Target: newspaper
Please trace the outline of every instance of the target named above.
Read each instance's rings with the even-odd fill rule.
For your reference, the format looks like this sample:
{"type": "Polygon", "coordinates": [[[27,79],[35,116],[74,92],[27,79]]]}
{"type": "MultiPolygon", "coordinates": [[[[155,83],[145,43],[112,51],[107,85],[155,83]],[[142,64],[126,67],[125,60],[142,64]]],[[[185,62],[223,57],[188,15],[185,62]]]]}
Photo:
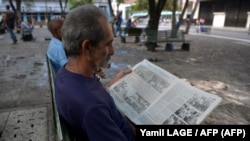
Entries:
{"type": "Polygon", "coordinates": [[[137,125],[154,125],[177,124],[187,125],[190,124],[200,124],[205,118],[210,113],[216,108],[221,101],[221,98],[213,94],[208,93],[192,86],[172,74],[150,62],[145,59],[137,64],[132,68],[133,72],[131,74],[127,75],[112,85],[109,89],[110,93],[114,100],[119,110],[125,115],[133,122],[137,125]]]}

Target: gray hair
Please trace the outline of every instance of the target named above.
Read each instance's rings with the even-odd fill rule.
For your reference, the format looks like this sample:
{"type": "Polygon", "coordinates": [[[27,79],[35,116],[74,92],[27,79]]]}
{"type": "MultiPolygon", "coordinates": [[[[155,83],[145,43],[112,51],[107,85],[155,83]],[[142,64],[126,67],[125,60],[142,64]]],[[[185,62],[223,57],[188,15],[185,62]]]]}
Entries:
{"type": "Polygon", "coordinates": [[[66,53],[69,56],[76,56],[80,54],[82,41],[86,40],[90,40],[90,44],[94,46],[97,46],[100,41],[104,38],[104,33],[102,29],[101,24],[98,20],[101,18],[103,18],[107,20],[107,18],[103,10],[93,5],[89,4],[81,6],[80,6],[74,9],[67,14],[62,28],[62,39],[66,53]]]}

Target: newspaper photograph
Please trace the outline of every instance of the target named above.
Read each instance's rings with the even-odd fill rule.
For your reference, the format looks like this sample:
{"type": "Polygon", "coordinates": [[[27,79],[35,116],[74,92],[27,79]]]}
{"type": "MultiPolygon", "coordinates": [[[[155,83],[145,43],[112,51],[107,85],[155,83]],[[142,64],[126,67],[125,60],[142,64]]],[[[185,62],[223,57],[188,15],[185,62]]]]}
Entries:
{"type": "Polygon", "coordinates": [[[132,69],[133,71],[112,85],[109,89],[110,93],[114,100],[119,110],[137,125],[151,125],[174,124],[172,125],[180,124],[184,125],[193,124],[200,124],[205,118],[214,109],[218,106],[222,99],[216,95],[208,93],[192,86],[189,84],[183,81],[174,75],[159,67],[145,59],[139,63],[135,65],[132,69]]]}

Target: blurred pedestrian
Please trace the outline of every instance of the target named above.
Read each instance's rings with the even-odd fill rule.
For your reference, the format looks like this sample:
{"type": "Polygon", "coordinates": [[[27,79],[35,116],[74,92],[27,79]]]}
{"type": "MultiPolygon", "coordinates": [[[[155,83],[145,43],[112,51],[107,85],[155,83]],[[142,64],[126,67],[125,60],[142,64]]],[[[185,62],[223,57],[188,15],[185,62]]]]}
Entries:
{"type": "Polygon", "coordinates": [[[132,22],[131,18],[130,17],[127,21],[126,25],[126,29],[130,29],[131,27],[135,27],[132,22]]]}
{"type": "Polygon", "coordinates": [[[17,43],[17,39],[15,34],[13,30],[14,30],[15,26],[15,13],[11,10],[9,5],[6,5],[6,12],[4,16],[4,23],[7,28],[7,29],[10,34],[11,39],[13,40],[13,44],[16,44],[17,43]]]}
{"type": "Polygon", "coordinates": [[[199,20],[200,24],[201,25],[205,25],[205,19],[204,18],[200,18],[200,22],[199,20]]]}
{"type": "Polygon", "coordinates": [[[122,18],[122,12],[119,12],[116,18],[116,22],[115,20],[116,26],[115,37],[118,35],[116,35],[118,31],[120,37],[121,37],[122,29],[121,30],[122,18]]]}
{"type": "Polygon", "coordinates": [[[29,41],[33,40],[33,37],[32,32],[34,28],[33,24],[32,23],[31,19],[26,20],[28,21],[22,21],[21,26],[21,32],[23,41],[29,41]]]}

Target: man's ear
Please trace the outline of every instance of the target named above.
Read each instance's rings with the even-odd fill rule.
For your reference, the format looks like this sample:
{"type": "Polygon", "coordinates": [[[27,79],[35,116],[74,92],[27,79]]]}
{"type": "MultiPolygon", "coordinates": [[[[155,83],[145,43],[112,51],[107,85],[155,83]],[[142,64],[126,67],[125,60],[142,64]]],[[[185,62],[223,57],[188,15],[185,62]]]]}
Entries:
{"type": "Polygon", "coordinates": [[[90,54],[90,41],[88,40],[84,40],[83,42],[82,40],[81,49],[82,47],[82,52],[85,54],[90,54]]]}

